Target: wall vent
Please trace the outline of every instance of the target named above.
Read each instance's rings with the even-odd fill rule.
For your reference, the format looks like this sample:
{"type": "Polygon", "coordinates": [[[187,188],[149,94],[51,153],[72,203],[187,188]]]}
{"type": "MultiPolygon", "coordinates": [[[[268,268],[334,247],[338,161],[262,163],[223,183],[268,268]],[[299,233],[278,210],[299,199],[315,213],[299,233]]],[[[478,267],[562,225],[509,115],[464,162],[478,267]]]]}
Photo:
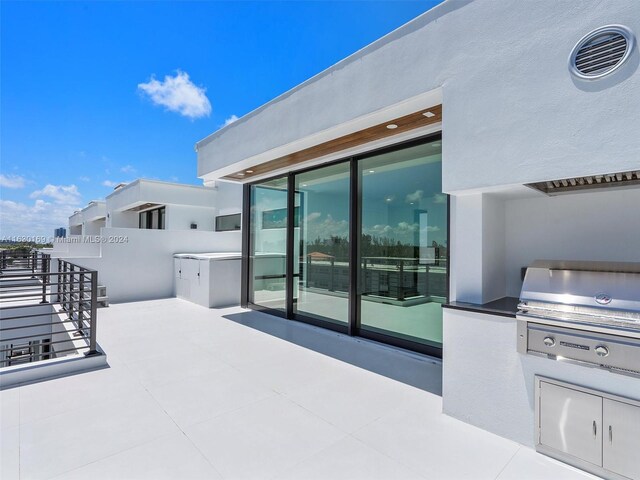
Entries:
{"type": "Polygon", "coordinates": [[[584,36],[574,47],[569,58],[569,66],[573,75],[582,79],[591,80],[601,78],[615,71],[628,59],[635,44],[635,38],[631,30],[621,25],[609,25],[597,29],[584,36]]]}
{"type": "Polygon", "coordinates": [[[601,188],[623,187],[636,186],[640,185],[640,170],[617,173],[577,177],[527,184],[526,186],[540,191],[550,196],[568,193],[576,193],[580,191],[601,188]]]}

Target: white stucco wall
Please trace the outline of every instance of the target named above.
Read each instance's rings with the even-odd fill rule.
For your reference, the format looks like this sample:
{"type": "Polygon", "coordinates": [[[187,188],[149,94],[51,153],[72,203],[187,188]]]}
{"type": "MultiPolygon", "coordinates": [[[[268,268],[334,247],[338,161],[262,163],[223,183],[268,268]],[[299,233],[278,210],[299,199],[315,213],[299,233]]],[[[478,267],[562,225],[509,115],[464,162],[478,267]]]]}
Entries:
{"type": "Polygon", "coordinates": [[[519,297],[521,287],[520,268],[528,265],[536,259],[587,260],[631,262],[640,262],[640,188],[624,190],[604,190],[587,193],[550,197],[542,196],[533,198],[512,200],[505,203],[505,236],[506,242],[505,263],[507,295],[519,297]]]}
{"type": "Polygon", "coordinates": [[[443,99],[443,190],[450,192],[637,168],[640,145],[640,76],[637,71],[640,55],[637,48],[625,66],[609,78],[596,82],[579,82],[568,73],[567,58],[576,41],[595,27],[620,22],[640,34],[640,3],[633,0],[610,2],[591,0],[580,2],[544,0],[534,2],[478,0],[473,2],[455,1],[446,2],[231,125],[198,143],[198,175],[203,176],[212,171],[398,103],[410,98],[441,87],[443,99]]]}
{"type": "Polygon", "coordinates": [[[449,415],[525,445],[534,446],[534,376],[537,374],[629,398],[640,398],[640,379],[605,371],[517,353],[516,346],[516,319],[444,309],[443,341],[445,346],[443,358],[443,412],[449,415]]]}
{"type": "Polygon", "coordinates": [[[182,205],[166,205],[165,216],[165,229],[170,230],[189,230],[191,223],[197,223],[197,230],[210,231],[214,231],[216,210],[213,206],[209,207],[202,207],[182,205]]]}
{"type": "Polygon", "coordinates": [[[73,245],[64,258],[85,267],[98,270],[99,283],[106,286],[109,300],[115,303],[172,297],[173,293],[174,272],[173,253],[229,252],[238,252],[241,248],[241,232],[213,232],[185,230],[155,230],[116,228],[103,228],[102,237],[108,239],[112,237],[127,238],[122,242],[103,242],[98,256],[74,256],[73,245]]]}
{"type": "Polygon", "coordinates": [[[537,259],[586,260],[640,262],[640,187],[617,190],[603,190],[550,197],[533,192],[527,197],[506,197],[496,194],[476,194],[455,196],[451,202],[451,252],[450,299],[475,303],[483,303],[505,296],[519,297],[521,287],[521,269],[537,259]]]}

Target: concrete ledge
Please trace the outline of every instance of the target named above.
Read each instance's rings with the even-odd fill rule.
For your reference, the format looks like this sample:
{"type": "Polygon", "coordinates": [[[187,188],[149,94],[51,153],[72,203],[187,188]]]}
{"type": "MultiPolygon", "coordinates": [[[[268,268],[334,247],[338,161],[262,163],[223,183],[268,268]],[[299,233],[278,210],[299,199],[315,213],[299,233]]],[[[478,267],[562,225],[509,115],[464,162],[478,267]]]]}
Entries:
{"type": "Polygon", "coordinates": [[[98,347],[100,353],[92,356],[87,356],[80,354],[73,355],[31,363],[12,366],[0,369],[0,390],[8,389],[26,384],[39,382],[45,380],[108,367],[106,354],[98,347]]]}

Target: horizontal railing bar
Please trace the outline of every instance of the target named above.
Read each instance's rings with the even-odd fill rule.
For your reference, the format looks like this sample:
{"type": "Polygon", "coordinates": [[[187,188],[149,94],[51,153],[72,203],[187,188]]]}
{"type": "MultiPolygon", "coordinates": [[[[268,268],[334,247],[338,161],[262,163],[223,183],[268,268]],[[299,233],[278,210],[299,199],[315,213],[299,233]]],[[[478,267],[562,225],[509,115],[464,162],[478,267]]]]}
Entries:
{"type": "MultiPolygon", "coordinates": [[[[61,312],[49,313],[43,313],[27,315],[15,316],[0,318],[0,322],[3,321],[20,319],[29,318],[41,317],[43,316],[50,315],[50,316],[54,315],[67,314],[66,310],[61,312]]],[[[76,313],[88,314],[87,310],[83,309],[80,313],[80,311],[76,311],[76,313]]],[[[88,316],[86,317],[82,317],[85,318],[91,318],[88,316]]]]}
{"type": "MultiPolygon", "coordinates": [[[[88,344],[87,346],[83,346],[71,349],[67,349],[53,352],[45,352],[45,353],[29,355],[28,359],[29,358],[35,358],[47,356],[51,356],[54,358],[58,358],[59,356],[58,354],[69,352],[73,352],[80,353],[77,351],[91,348],[88,344]]],[[[10,359],[0,361],[0,364],[5,363],[11,363],[11,359],[10,359]]],[[[32,362],[21,362],[17,364],[34,363],[32,362]]]]}
{"type": "MultiPolygon", "coordinates": [[[[31,328],[43,326],[53,326],[54,322],[48,322],[50,323],[34,324],[23,326],[12,327],[0,328],[0,332],[15,330],[18,330],[26,328],[31,328]]],[[[80,321],[91,320],[88,318],[79,319],[75,318],[65,320],[57,320],[54,324],[74,323],[78,323],[80,321]]]]}
{"type": "MultiPolygon", "coordinates": [[[[0,305],[0,310],[6,309],[31,308],[36,307],[40,305],[58,305],[74,303],[78,303],[78,300],[72,300],[74,301],[68,300],[64,301],[60,300],[56,300],[54,301],[50,301],[44,304],[36,303],[25,304],[17,305],[4,306],[0,305]]],[[[59,296],[64,296],[61,292],[59,296]]],[[[91,303],[91,301],[86,302],[82,302],[85,303],[91,303]]],[[[54,313],[59,313],[58,311],[54,313]]]]}
{"type": "MultiPolygon", "coordinates": [[[[91,279],[78,279],[74,277],[85,276],[88,274],[73,274],[57,273],[53,275],[63,277],[68,276],[73,278],[70,280],[63,280],[51,282],[50,280],[47,284],[53,284],[58,283],[63,284],[69,284],[90,283],[91,279]]],[[[38,280],[42,281],[42,279],[38,277],[42,274],[38,273],[32,274],[25,274],[22,278],[16,277],[12,277],[11,280],[12,282],[29,281],[38,280]]],[[[0,284],[3,282],[10,283],[5,280],[5,276],[0,274],[0,284]]]]}
{"type": "MultiPolygon", "coordinates": [[[[53,345],[62,343],[66,343],[76,341],[81,341],[87,339],[88,335],[84,333],[82,335],[77,337],[71,338],[67,338],[62,340],[43,342],[37,345],[53,345]]],[[[0,350],[0,353],[9,352],[21,348],[28,348],[32,345],[18,345],[17,347],[0,350]]],[[[36,337],[42,337],[42,334],[36,337]]],[[[78,331],[77,329],[73,334],[78,331]]],[[[28,338],[27,336],[22,338],[28,338]]],[[[84,347],[78,347],[81,348],[86,348],[84,347]]]]}
{"type": "MultiPolygon", "coordinates": [[[[90,279],[86,279],[78,280],[74,278],[72,280],[48,281],[47,284],[74,284],[89,283],[92,281],[90,279]]],[[[37,280],[42,281],[42,279],[37,277],[42,274],[36,273],[33,275],[29,274],[23,275],[24,278],[12,277],[12,282],[21,281],[30,281],[37,280]]],[[[57,273],[56,275],[62,277],[67,276],[71,276],[75,277],[81,275],[87,275],[85,274],[73,274],[57,273]]],[[[2,284],[5,279],[5,276],[0,274],[0,288],[2,288],[2,284]]]]}
{"type": "MultiPolygon", "coordinates": [[[[90,298],[90,291],[76,291],[71,293],[54,292],[38,293],[32,293],[20,295],[15,295],[0,297],[0,305],[3,303],[8,304],[13,302],[17,299],[24,299],[34,297],[49,297],[53,296],[68,297],[77,297],[64,301],[70,301],[76,302],[90,298]],[[84,296],[81,299],[80,295],[84,296]]],[[[9,305],[4,308],[11,308],[9,305]]]]}
{"type": "MultiPolygon", "coordinates": [[[[34,272],[32,276],[45,276],[70,275],[84,275],[89,274],[97,270],[85,269],[84,267],[80,267],[73,270],[53,272],[34,272]]],[[[0,278],[9,278],[29,276],[28,274],[21,273],[17,274],[7,273],[1,273],[0,278]]]]}
{"type": "Polygon", "coordinates": [[[90,294],[90,290],[85,290],[81,291],[79,290],[59,292],[47,292],[43,293],[40,288],[40,291],[33,290],[34,293],[27,293],[20,295],[14,295],[0,296],[0,303],[3,303],[3,301],[8,300],[24,298],[60,295],[61,296],[67,296],[77,294],[84,294],[82,295],[90,294]]]}

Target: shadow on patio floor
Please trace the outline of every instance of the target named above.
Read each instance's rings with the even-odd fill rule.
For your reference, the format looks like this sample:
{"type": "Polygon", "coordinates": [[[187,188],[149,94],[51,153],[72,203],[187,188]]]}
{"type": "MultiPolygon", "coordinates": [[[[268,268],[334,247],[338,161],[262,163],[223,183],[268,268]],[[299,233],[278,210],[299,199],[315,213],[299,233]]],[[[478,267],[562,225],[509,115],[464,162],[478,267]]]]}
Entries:
{"type": "Polygon", "coordinates": [[[442,363],[438,360],[357,337],[353,337],[302,323],[285,319],[255,311],[248,311],[240,313],[223,315],[224,318],[311,350],[426,391],[441,396],[442,390],[442,363]]]}

